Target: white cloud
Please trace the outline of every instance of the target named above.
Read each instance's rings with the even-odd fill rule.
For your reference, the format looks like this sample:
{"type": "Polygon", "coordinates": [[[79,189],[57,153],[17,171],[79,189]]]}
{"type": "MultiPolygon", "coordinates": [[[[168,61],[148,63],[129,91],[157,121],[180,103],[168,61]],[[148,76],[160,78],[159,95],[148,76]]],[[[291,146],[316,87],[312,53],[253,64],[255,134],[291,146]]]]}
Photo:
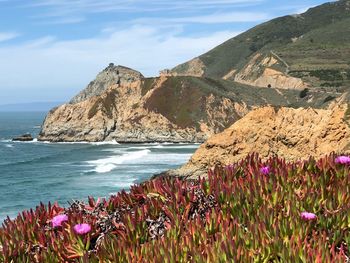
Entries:
{"type": "Polygon", "coordinates": [[[8,32],[0,32],[0,42],[2,42],[10,40],[15,38],[19,36],[19,34],[18,33],[8,32]]]}
{"type": "Polygon", "coordinates": [[[151,1],[147,0],[121,0],[117,1],[113,0],[64,0],[31,0],[25,3],[25,7],[32,7],[36,8],[41,7],[47,8],[47,11],[40,16],[46,18],[51,17],[67,17],[71,19],[75,16],[83,17],[89,14],[98,13],[115,12],[132,13],[143,12],[141,13],[156,12],[166,13],[168,12],[175,11],[177,16],[181,13],[191,11],[195,12],[204,9],[217,9],[221,7],[226,8],[233,8],[238,6],[263,2],[265,0],[190,0],[192,1],[184,0],[176,0],[172,1],[166,0],[155,0],[151,1]]]}
{"type": "Polygon", "coordinates": [[[195,16],[184,17],[174,18],[166,18],[162,17],[156,18],[142,18],[132,21],[133,23],[148,24],[162,24],[160,25],[168,24],[173,25],[178,23],[183,24],[189,23],[206,24],[234,23],[241,22],[253,22],[265,20],[269,18],[268,14],[263,13],[247,12],[222,12],[220,13],[216,13],[207,15],[195,16]]]}
{"type": "MultiPolygon", "coordinates": [[[[67,99],[84,87],[101,70],[111,62],[137,69],[147,76],[157,75],[159,70],[172,67],[203,53],[239,33],[238,32],[224,31],[196,37],[178,35],[178,28],[165,32],[157,28],[140,25],[117,31],[107,31],[96,37],[92,38],[67,41],[56,40],[51,37],[47,37],[23,44],[0,48],[0,87],[12,88],[31,91],[50,96],[59,92],[66,95],[67,99]]],[[[48,100],[54,100],[58,97],[44,97],[48,100]]]]}

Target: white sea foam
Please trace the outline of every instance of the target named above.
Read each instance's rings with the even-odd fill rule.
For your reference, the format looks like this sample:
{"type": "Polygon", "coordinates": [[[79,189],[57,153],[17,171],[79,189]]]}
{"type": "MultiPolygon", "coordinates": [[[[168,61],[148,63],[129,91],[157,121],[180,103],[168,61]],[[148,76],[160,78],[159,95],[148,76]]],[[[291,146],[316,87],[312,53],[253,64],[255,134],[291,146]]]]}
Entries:
{"type": "Polygon", "coordinates": [[[5,144],[5,147],[12,148],[14,146],[11,144],[5,144]]]}
{"type": "Polygon", "coordinates": [[[35,138],[31,141],[14,141],[14,143],[27,143],[25,144],[32,143],[38,143],[38,139],[36,138],[35,138]]]}
{"type": "Polygon", "coordinates": [[[108,141],[96,142],[92,142],[88,144],[97,145],[119,145],[119,143],[117,141],[113,140],[112,141],[108,141]]]}
{"type": "Polygon", "coordinates": [[[118,182],[114,184],[114,185],[119,188],[128,188],[132,185],[134,184],[134,180],[130,181],[118,182]]]}
{"type": "Polygon", "coordinates": [[[166,146],[162,145],[155,145],[157,146],[152,146],[152,148],[164,148],[166,146]]]}
{"type": "Polygon", "coordinates": [[[91,165],[95,165],[95,167],[94,171],[98,173],[104,173],[109,172],[117,167],[118,164],[120,164],[142,158],[150,153],[150,150],[147,149],[143,150],[134,152],[126,153],[122,155],[117,156],[113,156],[106,158],[101,159],[92,161],[87,161],[87,163],[91,165]]]}
{"type": "Polygon", "coordinates": [[[193,154],[181,153],[161,153],[163,154],[158,154],[150,155],[142,159],[142,164],[169,164],[180,165],[184,163],[189,160],[192,155],[193,154]]]}
{"type": "MultiPolygon", "coordinates": [[[[119,145],[119,143],[117,141],[113,140],[111,141],[93,142],[84,141],[74,142],[59,142],[41,141],[40,140],[39,143],[52,144],[69,144],[67,145],[82,144],[99,145],[119,145]]],[[[39,140],[35,139],[31,142],[38,142],[38,141],[39,140]]]]}

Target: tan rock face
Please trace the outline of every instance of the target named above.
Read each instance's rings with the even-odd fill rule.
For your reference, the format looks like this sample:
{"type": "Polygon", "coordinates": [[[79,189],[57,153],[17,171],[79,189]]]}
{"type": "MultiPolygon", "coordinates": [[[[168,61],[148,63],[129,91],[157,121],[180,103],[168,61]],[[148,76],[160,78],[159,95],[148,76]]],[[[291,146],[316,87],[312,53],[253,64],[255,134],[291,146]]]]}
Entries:
{"type": "Polygon", "coordinates": [[[340,153],[349,152],[350,148],[350,130],[346,120],[345,114],[347,106],[339,106],[329,110],[326,110],[281,108],[267,107],[257,109],[249,113],[223,132],[211,137],[197,150],[188,163],[179,169],[169,173],[184,176],[190,175],[195,176],[205,176],[207,169],[217,164],[226,165],[240,160],[250,153],[257,152],[261,157],[266,159],[271,156],[277,155],[291,161],[306,159],[310,156],[317,158],[330,153],[334,151],[340,153]]]}
{"type": "Polygon", "coordinates": [[[153,80],[149,90],[145,90],[145,84],[143,80],[121,85],[114,85],[98,96],[94,96],[74,104],[65,104],[49,112],[44,123],[38,139],[44,141],[109,141],[114,140],[121,142],[203,142],[210,136],[221,131],[229,125],[229,123],[238,119],[248,112],[247,106],[243,103],[234,102],[226,98],[210,94],[201,93],[200,89],[187,88],[185,82],[180,82],[176,88],[172,82],[179,80],[166,77],[162,77],[153,80]],[[196,96],[188,96],[192,93],[196,91],[196,96]],[[192,118],[192,114],[199,116],[192,118]],[[174,92],[179,95],[174,96],[174,92]]]}
{"type": "Polygon", "coordinates": [[[254,56],[244,68],[234,76],[234,80],[239,83],[260,87],[266,87],[284,89],[294,89],[301,90],[308,87],[309,85],[299,78],[292,77],[285,73],[279,70],[274,69],[273,66],[278,66],[287,70],[288,65],[278,57],[272,53],[268,55],[264,56],[258,53],[254,56]]]}
{"type": "Polygon", "coordinates": [[[182,65],[180,65],[174,69],[169,72],[168,71],[169,75],[176,76],[191,76],[200,77],[204,76],[205,65],[204,64],[199,58],[195,58],[186,63],[186,68],[181,69],[182,65]]]}
{"type": "Polygon", "coordinates": [[[126,85],[133,82],[140,80],[145,77],[139,72],[134,70],[120,65],[116,66],[112,63],[97,75],[96,79],[90,82],[87,87],[83,90],[70,101],[71,104],[81,102],[85,100],[94,96],[99,96],[110,87],[113,85],[126,85]]]}

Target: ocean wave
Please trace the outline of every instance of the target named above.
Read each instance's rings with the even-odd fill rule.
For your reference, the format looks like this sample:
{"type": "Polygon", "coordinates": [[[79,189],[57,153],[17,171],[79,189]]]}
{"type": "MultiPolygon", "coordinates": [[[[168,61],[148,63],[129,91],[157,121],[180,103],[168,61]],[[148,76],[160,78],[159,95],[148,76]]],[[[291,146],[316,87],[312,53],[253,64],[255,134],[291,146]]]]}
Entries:
{"type": "Polygon", "coordinates": [[[21,144],[26,143],[24,144],[37,143],[38,142],[37,138],[35,138],[31,141],[18,141],[6,140],[9,142],[18,143],[16,144],[20,144],[23,143],[21,144]]]}
{"type": "Polygon", "coordinates": [[[120,188],[128,188],[132,185],[134,184],[134,180],[132,181],[118,182],[113,185],[117,187],[120,188]]]}
{"type": "Polygon", "coordinates": [[[13,148],[13,145],[11,144],[5,144],[5,147],[9,148],[13,148]]]}
{"type": "Polygon", "coordinates": [[[189,160],[192,155],[192,153],[163,153],[161,154],[156,154],[149,158],[145,158],[143,159],[141,164],[148,164],[146,165],[155,164],[169,164],[180,165],[184,163],[189,160]]]}
{"type": "Polygon", "coordinates": [[[111,141],[94,142],[85,141],[73,142],[57,142],[43,141],[39,141],[39,143],[54,144],[70,144],[68,145],[80,144],[97,145],[119,145],[119,143],[117,141],[113,140],[111,141]]]}
{"type": "Polygon", "coordinates": [[[147,149],[143,150],[134,152],[126,153],[122,155],[105,158],[92,161],[87,161],[86,163],[90,165],[95,165],[95,167],[94,171],[98,173],[104,173],[109,172],[116,168],[118,164],[121,164],[125,162],[134,160],[139,159],[149,154],[151,151],[147,149]]]}
{"type": "Polygon", "coordinates": [[[0,163],[0,167],[3,166],[23,165],[29,164],[42,163],[54,160],[54,161],[63,156],[66,156],[67,154],[71,154],[75,152],[79,152],[81,150],[77,149],[71,149],[71,150],[60,152],[48,153],[47,155],[39,156],[35,156],[31,158],[22,160],[18,160],[11,162],[0,163]]]}

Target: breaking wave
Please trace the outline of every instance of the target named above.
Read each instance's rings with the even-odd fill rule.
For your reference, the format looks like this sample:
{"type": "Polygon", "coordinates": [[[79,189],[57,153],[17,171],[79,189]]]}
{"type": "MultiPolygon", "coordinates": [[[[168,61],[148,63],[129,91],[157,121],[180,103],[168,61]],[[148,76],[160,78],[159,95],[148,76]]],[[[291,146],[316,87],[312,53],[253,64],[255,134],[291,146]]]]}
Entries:
{"type": "Polygon", "coordinates": [[[147,155],[151,152],[148,148],[144,150],[134,152],[126,153],[122,155],[117,156],[113,156],[105,158],[92,161],[88,161],[86,162],[90,165],[94,165],[95,166],[94,171],[98,173],[104,173],[109,172],[116,168],[117,166],[118,165],[128,161],[139,159],[147,155]]]}

